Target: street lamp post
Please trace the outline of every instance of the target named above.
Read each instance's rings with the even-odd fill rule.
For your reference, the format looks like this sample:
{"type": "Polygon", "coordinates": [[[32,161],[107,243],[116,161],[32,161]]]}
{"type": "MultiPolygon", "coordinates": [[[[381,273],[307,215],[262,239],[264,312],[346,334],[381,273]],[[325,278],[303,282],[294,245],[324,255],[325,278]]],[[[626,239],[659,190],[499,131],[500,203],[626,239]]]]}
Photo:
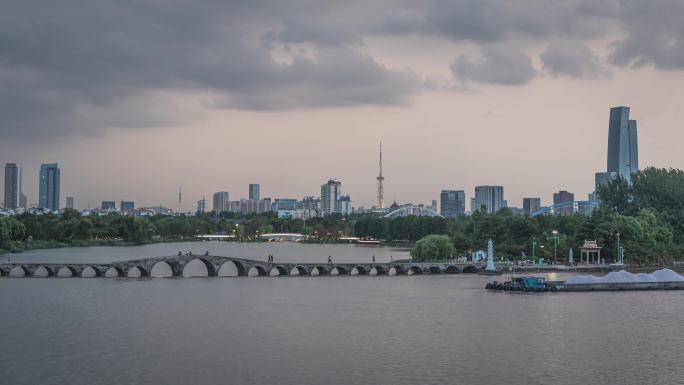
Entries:
{"type": "Polygon", "coordinates": [[[558,263],[557,262],[557,245],[559,238],[557,229],[552,231],[553,236],[554,244],[554,264],[558,263]]]}
{"type": "Polygon", "coordinates": [[[621,233],[617,232],[617,244],[618,258],[617,262],[620,263],[621,263],[621,256],[620,239],[620,234],[621,233]]]}
{"type": "Polygon", "coordinates": [[[537,243],[536,241],[532,241],[532,258],[534,261],[535,257],[535,248],[537,243]]]}

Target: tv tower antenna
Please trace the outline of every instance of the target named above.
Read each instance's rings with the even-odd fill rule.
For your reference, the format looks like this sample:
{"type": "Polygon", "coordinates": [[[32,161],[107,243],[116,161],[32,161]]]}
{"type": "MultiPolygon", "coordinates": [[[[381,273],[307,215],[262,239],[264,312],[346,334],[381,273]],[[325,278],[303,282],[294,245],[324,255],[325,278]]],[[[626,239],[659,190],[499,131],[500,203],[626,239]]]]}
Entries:
{"type": "Polygon", "coordinates": [[[384,189],[383,184],[384,178],[382,174],[382,142],[380,142],[379,163],[379,173],[377,178],[377,208],[384,208],[384,189]]]}
{"type": "Polygon", "coordinates": [[[177,212],[179,213],[181,212],[182,202],[182,192],[181,187],[179,187],[178,192],[178,205],[177,212]]]}

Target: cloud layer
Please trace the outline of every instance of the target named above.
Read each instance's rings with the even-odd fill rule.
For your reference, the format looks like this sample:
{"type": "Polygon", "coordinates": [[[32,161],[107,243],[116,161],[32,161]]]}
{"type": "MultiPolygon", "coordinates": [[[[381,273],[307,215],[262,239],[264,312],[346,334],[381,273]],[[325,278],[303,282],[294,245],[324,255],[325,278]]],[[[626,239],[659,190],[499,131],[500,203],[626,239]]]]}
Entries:
{"type": "Polygon", "coordinates": [[[409,68],[388,66],[365,47],[366,38],[411,35],[443,42],[451,48],[473,43],[479,50],[479,56],[466,53],[456,55],[451,63],[446,63],[457,82],[515,86],[523,85],[540,75],[593,79],[609,76],[611,66],[629,68],[651,66],[665,70],[684,70],[684,3],[677,0],[642,1],[636,0],[597,2],[588,0],[562,1],[426,0],[418,3],[406,1],[349,2],[298,0],[276,2],[254,1],[203,1],[192,3],[124,0],[115,2],[65,0],[57,2],[10,0],[2,8],[0,23],[0,138],[58,137],[75,133],[95,135],[110,127],[139,127],[172,124],[182,118],[174,115],[173,98],[150,100],[151,95],[204,95],[202,107],[263,110],[408,104],[433,75],[409,68]],[[545,46],[539,57],[540,68],[535,67],[530,47],[545,46]],[[605,56],[595,52],[597,42],[611,41],[605,49],[605,56]],[[162,102],[171,103],[168,109],[160,108],[162,102]]]}

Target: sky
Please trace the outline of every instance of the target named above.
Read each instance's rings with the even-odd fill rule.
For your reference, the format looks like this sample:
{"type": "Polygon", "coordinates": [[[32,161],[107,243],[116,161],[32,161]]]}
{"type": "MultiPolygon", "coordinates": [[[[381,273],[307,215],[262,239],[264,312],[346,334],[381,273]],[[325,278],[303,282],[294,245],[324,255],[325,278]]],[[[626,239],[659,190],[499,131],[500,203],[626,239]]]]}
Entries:
{"type": "Polygon", "coordinates": [[[30,204],[38,200],[38,175],[40,163],[58,162],[61,168],[61,200],[74,195],[77,208],[96,207],[103,200],[134,200],[137,206],[162,205],[176,209],[179,185],[183,191],[183,210],[194,210],[196,200],[219,191],[229,191],[231,200],[247,197],[248,183],[260,183],[263,197],[299,198],[320,193],[320,184],[337,177],[356,207],[374,205],[379,141],[384,147],[385,201],[429,203],[444,189],[465,190],[469,200],[476,185],[503,185],[509,206],[522,206],[522,197],[541,197],[543,205],[551,202],[553,191],[570,190],[578,201],[594,189],[594,172],[605,171],[609,107],[627,105],[638,124],[640,166],[684,168],[684,155],[679,149],[684,137],[684,2],[679,0],[571,1],[448,0],[374,1],[287,0],[189,1],[172,0],[62,1],[5,0],[0,17],[0,162],[18,162],[24,171],[23,189],[30,204]]]}

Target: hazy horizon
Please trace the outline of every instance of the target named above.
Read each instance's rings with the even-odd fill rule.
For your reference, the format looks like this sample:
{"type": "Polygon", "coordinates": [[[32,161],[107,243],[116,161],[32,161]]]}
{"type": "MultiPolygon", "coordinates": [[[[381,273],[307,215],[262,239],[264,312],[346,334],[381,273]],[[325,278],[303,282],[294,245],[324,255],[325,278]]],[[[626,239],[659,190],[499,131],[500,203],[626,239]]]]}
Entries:
{"type": "Polygon", "coordinates": [[[176,209],[178,188],[183,188],[183,210],[194,210],[197,200],[227,190],[232,201],[247,196],[248,183],[260,183],[262,197],[293,198],[320,194],[320,185],[330,178],[339,178],[356,207],[375,204],[378,144],[382,140],[386,202],[430,203],[442,189],[464,190],[469,200],[476,185],[503,185],[509,206],[522,207],[522,197],[540,197],[548,205],[554,192],[567,190],[583,201],[594,188],[594,173],[606,170],[609,108],[622,105],[631,107],[631,118],[638,120],[639,164],[642,169],[649,166],[684,168],[684,159],[675,145],[683,140],[684,85],[684,3],[676,1],[540,2],[446,1],[441,0],[349,2],[295,0],[275,3],[199,3],[190,8],[179,3],[43,4],[38,8],[28,2],[11,2],[0,16],[0,163],[19,163],[23,174],[22,188],[30,204],[37,203],[39,164],[57,162],[61,169],[61,206],[67,196],[74,196],[77,208],[96,207],[104,200],[134,200],[137,206],[163,205],[176,209]]]}

